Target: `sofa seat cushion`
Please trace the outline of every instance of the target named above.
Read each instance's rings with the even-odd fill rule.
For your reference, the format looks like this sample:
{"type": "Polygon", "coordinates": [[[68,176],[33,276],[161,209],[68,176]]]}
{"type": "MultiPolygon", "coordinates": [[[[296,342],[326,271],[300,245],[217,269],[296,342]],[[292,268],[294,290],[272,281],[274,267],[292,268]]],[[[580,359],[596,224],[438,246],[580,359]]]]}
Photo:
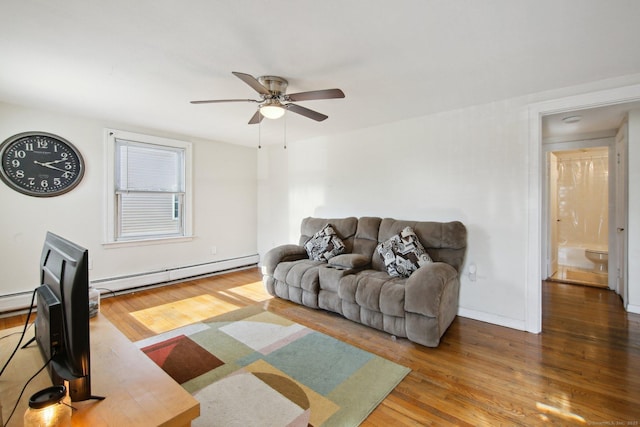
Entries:
{"type": "Polygon", "coordinates": [[[404,317],[405,285],[406,279],[397,277],[391,277],[385,272],[373,270],[365,270],[355,274],[349,275],[342,278],[339,285],[338,293],[341,299],[349,303],[355,304],[368,310],[398,317],[404,317]]]}
{"type": "Polygon", "coordinates": [[[278,281],[284,283],[289,286],[294,287],[301,288],[307,291],[318,293],[319,289],[319,269],[327,264],[320,261],[308,260],[297,260],[299,261],[283,262],[278,264],[274,272],[274,278],[278,281]]]}

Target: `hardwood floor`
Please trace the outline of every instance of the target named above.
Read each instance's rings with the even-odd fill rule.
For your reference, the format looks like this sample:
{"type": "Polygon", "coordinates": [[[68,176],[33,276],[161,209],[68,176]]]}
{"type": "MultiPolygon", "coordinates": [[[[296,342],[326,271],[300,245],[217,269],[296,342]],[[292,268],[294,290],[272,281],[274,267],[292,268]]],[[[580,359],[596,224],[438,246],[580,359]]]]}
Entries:
{"type": "MultiPolygon", "coordinates": [[[[536,335],[459,317],[451,325],[438,348],[426,348],[403,339],[392,340],[388,334],[357,324],[332,313],[306,308],[283,300],[271,298],[263,289],[258,269],[251,269],[102,300],[101,311],[131,340],[139,340],[157,333],[138,320],[146,317],[131,314],[166,304],[168,322],[185,320],[170,320],[172,303],[206,295],[211,304],[211,316],[249,305],[258,304],[272,312],[408,367],[413,370],[364,422],[364,426],[485,425],[640,425],[640,316],[624,312],[617,295],[605,289],[550,282],[543,283],[543,334],[536,335]]],[[[16,326],[21,321],[4,319],[0,327],[16,326]]]]}
{"type": "Polygon", "coordinates": [[[572,266],[558,265],[557,271],[548,279],[552,281],[590,286],[594,286],[604,288],[608,288],[608,272],[589,270],[572,266]]]}

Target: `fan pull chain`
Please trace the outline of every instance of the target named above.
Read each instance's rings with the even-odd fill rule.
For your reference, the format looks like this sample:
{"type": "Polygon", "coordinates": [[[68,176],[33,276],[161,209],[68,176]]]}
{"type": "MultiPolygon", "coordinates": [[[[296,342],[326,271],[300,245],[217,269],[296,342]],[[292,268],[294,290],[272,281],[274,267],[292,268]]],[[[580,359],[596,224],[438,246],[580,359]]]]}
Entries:
{"type": "Polygon", "coordinates": [[[283,118],[284,120],[284,149],[287,149],[287,138],[286,140],[287,134],[287,122],[286,120],[287,114],[286,111],[283,118]]]}
{"type": "Polygon", "coordinates": [[[258,125],[259,132],[258,149],[261,149],[261,124],[262,120],[259,120],[259,127],[258,125]]]}

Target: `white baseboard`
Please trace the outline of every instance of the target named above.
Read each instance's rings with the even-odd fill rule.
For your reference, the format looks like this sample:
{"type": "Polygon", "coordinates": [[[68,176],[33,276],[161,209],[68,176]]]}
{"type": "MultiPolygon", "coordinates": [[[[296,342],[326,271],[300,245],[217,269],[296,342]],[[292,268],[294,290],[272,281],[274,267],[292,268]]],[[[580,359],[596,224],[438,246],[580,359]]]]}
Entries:
{"type": "Polygon", "coordinates": [[[627,312],[631,313],[640,314],[640,306],[636,305],[628,304],[627,307],[627,312]]]}
{"type": "MultiPolygon", "coordinates": [[[[471,319],[519,330],[526,331],[525,322],[488,313],[459,307],[458,312],[459,316],[471,319]]],[[[640,314],[640,306],[636,305],[628,304],[626,311],[630,313],[640,314]]]]}
{"type": "MultiPolygon", "coordinates": [[[[148,272],[126,276],[98,279],[91,281],[91,285],[102,290],[117,292],[143,287],[157,285],[179,281],[192,277],[202,276],[239,268],[257,265],[260,256],[254,255],[213,262],[174,268],[160,271],[148,272]]],[[[31,300],[32,292],[24,292],[16,294],[8,295],[0,297],[0,315],[5,312],[13,312],[19,310],[28,309],[31,300]]]]}
{"type": "MultiPolygon", "coordinates": [[[[0,313],[0,317],[3,317],[1,313],[24,309],[28,309],[32,296],[32,291],[30,292],[24,292],[15,294],[7,295],[0,297],[0,313]]],[[[35,300],[34,303],[35,306],[35,300]]]]}
{"type": "Polygon", "coordinates": [[[98,279],[91,282],[94,287],[111,291],[119,291],[177,281],[193,277],[201,276],[247,266],[256,265],[259,260],[258,255],[251,255],[232,259],[194,265],[180,267],[159,271],[126,276],[98,279]]]}
{"type": "Polygon", "coordinates": [[[506,327],[517,330],[526,331],[525,322],[524,320],[519,320],[484,312],[458,307],[458,315],[462,317],[506,327]]]}

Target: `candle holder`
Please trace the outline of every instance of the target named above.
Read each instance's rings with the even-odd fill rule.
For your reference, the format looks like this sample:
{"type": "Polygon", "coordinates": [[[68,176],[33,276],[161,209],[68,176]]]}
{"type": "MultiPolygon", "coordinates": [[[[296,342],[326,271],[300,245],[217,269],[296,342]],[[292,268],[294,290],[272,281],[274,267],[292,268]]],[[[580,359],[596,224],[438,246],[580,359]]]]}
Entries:
{"type": "Polygon", "coordinates": [[[24,427],[67,427],[71,425],[71,414],[72,408],[65,402],[63,402],[67,395],[65,386],[54,386],[36,392],[29,400],[29,406],[24,415],[24,427]]]}

